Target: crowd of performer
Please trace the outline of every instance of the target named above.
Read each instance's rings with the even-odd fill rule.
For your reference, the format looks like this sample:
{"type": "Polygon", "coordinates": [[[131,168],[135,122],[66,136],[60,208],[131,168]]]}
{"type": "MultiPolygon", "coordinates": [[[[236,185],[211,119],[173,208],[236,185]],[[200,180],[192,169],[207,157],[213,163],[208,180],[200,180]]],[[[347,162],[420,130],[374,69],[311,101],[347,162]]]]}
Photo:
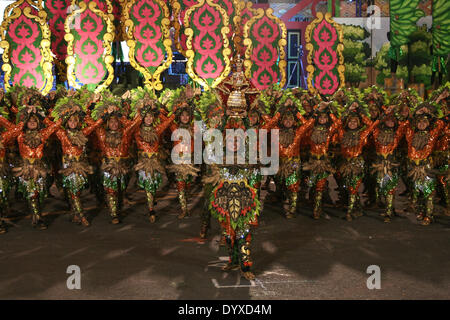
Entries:
{"type": "MultiPolygon", "coordinates": [[[[201,216],[200,237],[206,239],[212,216],[219,220],[230,258],[225,270],[241,269],[246,279],[254,279],[250,255],[251,227],[257,225],[262,203],[260,189],[268,189],[273,179],[275,190],[270,192],[264,201],[288,201],[285,218],[293,218],[298,214],[299,204],[311,207],[313,219],[330,218],[323,209],[324,202],[330,202],[329,183],[331,176],[337,182],[339,198],[335,205],[344,208],[348,222],[364,214],[363,207],[383,209],[382,216],[386,223],[395,217],[395,197],[399,181],[403,181],[418,221],[425,226],[433,222],[435,209],[434,200],[438,195],[446,214],[449,214],[449,83],[434,91],[425,102],[411,89],[389,96],[381,88],[353,89],[340,89],[331,97],[322,97],[301,89],[281,89],[275,85],[257,95],[238,117],[233,112],[233,105],[224,101],[216,90],[202,91],[189,86],[171,90],[167,89],[158,95],[144,88],[133,89],[119,98],[107,90],[100,93],[94,93],[84,88],[76,91],[61,87],[44,97],[36,89],[14,86],[7,92],[0,91],[0,122],[1,130],[0,153],[0,233],[7,232],[10,207],[21,197],[25,198],[31,211],[33,228],[44,229],[48,228],[42,211],[51,186],[55,185],[70,205],[73,222],[87,227],[91,223],[84,212],[82,191],[86,189],[95,194],[99,206],[106,205],[113,224],[121,223],[120,212],[130,181],[136,181],[137,186],[144,191],[147,201],[146,215],[150,223],[155,223],[156,215],[154,206],[157,193],[164,179],[176,185],[180,209],[179,220],[190,215],[188,192],[195,181],[202,183],[205,202],[201,216]],[[186,128],[193,138],[195,130],[212,129],[279,129],[279,171],[273,176],[262,177],[259,164],[205,164],[173,163],[169,154],[177,146],[180,153],[184,150],[179,141],[171,142],[171,131],[186,128]],[[369,198],[362,204],[360,194],[362,188],[369,198]],[[201,128],[195,128],[195,120],[203,121],[201,128]]],[[[236,140],[228,141],[224,136],[223,146],[235,152],[238,148],[236,140]]],[[[195,148],[193,139],[187,151],[193,153],[195,148]]],[[[201,150],[208,148],[208,142],[203,142],[201,150]]]]}

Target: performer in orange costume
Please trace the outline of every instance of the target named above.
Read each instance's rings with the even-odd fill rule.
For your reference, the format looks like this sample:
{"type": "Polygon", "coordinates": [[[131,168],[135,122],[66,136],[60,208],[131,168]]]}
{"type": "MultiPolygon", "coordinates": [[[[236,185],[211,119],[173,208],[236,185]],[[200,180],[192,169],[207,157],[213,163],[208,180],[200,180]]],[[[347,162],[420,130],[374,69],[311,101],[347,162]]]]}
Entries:
{"type": "Polygon", "coordinates": [[[89,226],[89,223],[83,212],[80,197],[81,191],[88,186],[88,177],[94,173],[92,166],[88,162],[86,152],[86,145],[88,141],[88,137],[96,128],[102,124],[103,120],[99,119],[94,123],[85,113],[87,108],[81,105],[79,101],[69,97],[67,98],[59,99],[52,113],[53,117],[57,120],[62,119],[62,126],[56,131],[56,135],[61,143],[63,156],[62,157],[62,166],[59,172],[62,176],[62,184],[67,199],[69,200],[73,215],[72,221],[75,223],[80,223],[84,226],[89,226]],[[89,123],[83,128],[84,123],[89,123]]]}
{"type": "Polygon", "coordinates": [[[174,142],[174,153],[176,151],[179,163],[175,163],[168,166],[168,170],[175,174],[179,202],[181,207],[181,212],[178,216],[178,220],[190,215],[187,204],[187,193],[191,188],[192,183],[197,176],[200,169],[193,164],[194,160],[194,134],[195,130],[201,130],[201,128],[196,128],[194,121],[194,102],[195,96],[200,92],[196,92],[189,84],[186,88],[182,87],[176,90],[173,94],[172,101],[166,104],[169,110],[174,113],[175,119],[170,128],[172,133],[179,129],[180,134],[186,135],[186,137],[173,137],[177,139],[183,139],[188,138],[187,142],[179,140],[174,142]],[[183,129],[187,131],[182,132],[183,129]]]}
{"type": "Polygon", "coordinates": [[[408,178],[411,178],[413,189],[413,206],[416,210],[418,220],[425,226],[430,224],[433,219],[433,199],[436,183],[435,175],[431,173],[432,167],[431,155],[434,148],[438,137],[444,125],[443,121],[437,120],[434,127],[432,122],[435,118],[432,113],[433,107],[427,103],[422,103],[417,108],[415,113],[413,122],[408,125],[406,129],[406,138],[408,145],[408,178]]]}
{"type": "Polygon", "coordinates": [[[394,112],[394,106],[390,106],[384,112],[380,117],[380,123],[374,128],[373,135],[373,139],[377,157],[371,168],[371,172],[376,178],[377,183],[376,188],[376,199],[380,200],[380,196],[384,196],[386,201],[386,211],[382,214],[385,222],[390,222],[394,212],[394,198],[400,175],[399,169],[400,165],[400,157],[398,147],[408,124],[408,120],[403,121],[399,121],[397,116],[394,112]]]}
{"type": "Polygon", "coordinates": [[[138,162],[134,168],[137,172],[138,186],[143,189],[146,193],[148,209],[147,215],[151,224],[156,221],[156,216],[154,206],[155,195],[162,182],[162,175],[166,172],[160,161],[160,138],[164,132],[174,120],[175,116],[167,118],[160,112],[160,104],[152,94],[145,89],[138,89],[132,93],[132,97],[131,109],[135,112],[140,114],[139,128],[134,135],[138,151],[138,162]]]}
{"type": "Polygon", "coordinates": [[[358,190],[364,175],[365,164],[362,155],[362,149],[367,142],[368,138],[374,127],[378,124],[378,120],[374,122],[364,115],[360,101],[354,100],[347,104],[348,113],[343,115],[342,119],[344,124],[339,120],[338,138],[341,148],[341,154],[343,161],[339,169],[340,175],[344,180],[348,195],[348,204],[346,217],[347,221],[352,221],[352,216],[355,217],[362,215],[361,206],[358,190]]]}
{"type": "MultiPolygon", "coordinates": [[[[313,219],[319,219],[322,212],[322,199],[323,193],[327,187],[327,179],[329,175],[335,172],[335,171],[330,162],[328,155],[328,148],[333,137],[339,128],[340,122],[332,112],[327,102],[321,102],[315,109],[313,114],[314,124],[309,137],[310,153],[311,153],[309,162],[304,165],[304,170],[310,171],[309,186],[314,188],[315,192],[314,197],[314,202],[313,219]]],[[[328,215],[325,215],[325,218],[329,219],[328,215]]]]}
{"type": "Polygon", "coordinates": [[[450,216],[450,205],[449,190],[450,186],[449,182],[450,162],[450,150],[449,146],[450,142],[450,117],[448,105],[450,101],[450,82],[447,82],[447,84],[436,90],[430,100],[439,108],[443,115],[442,120],[445,124],[445,126],[438,138],[433,156],[434,167],[438,171],[437,176],[437,182],[438,184],[436,188],[441,199],[441,203],[445,208],[445,213],[450,216]]]}
{"type": "Polygon", "coordinates": [[[129,149],[134,132],[141,120],[141,118],[138,112],[133,121],[129,120],[122,113],[122,109],[117,101],[114,97],[104,93],[101,101],[97,103],[92,113],[92,118],[96,121],[102,117],[106,125],[97,128],[96,133],[98,144],[102,152],[102,162],[101,166],[102,182],[111,219],[111,223],[116,224],[120,223],[118,211],[122,205],[124,192],[127,186],[129,175],[129,168],[130,162],[129,149]]]}
{"type": "MultiPolygon", "coordinates": [[[[8,110],[2,106],[0,108],[0,125],[4,127],[4,131],[1,133],[0,142],[0,234],[7,233],[7,225],[4,219],[9,208],[8,197],[13,182],[11,176],[10,167],[6,155],[7,148],[8,148],[23,128],[23,122],[18,125],[14,125],[8,121],[8,110]]],[[[1,100],[3,103],[3,90],[0,90],[1,100]]]]}
{"type": "MultiPolygon", "coordinates": [[[[47,190],[46,181],[48,173],[48,168],[43,161],[45,143],[61,123],[60,119],[56,124],[48,120],[49,126],[44,128],[45,112],[39,104],[40,97],[33,93],[29,97],[18,99],[26,103],[18,108],[17,119],[19,127],[15,126],[1,116],[0,124],[8,128],[13,128],[14,133],[7,139],[12,139],[16,136],[22,161],[20,166],[13,168],[13,173],[17,180],[19,192],[26,198],[32,211],[32,225],[42,230],[47,229],[47,225],[41,215],[41,211],[40,207],[47,194],[47,190]]],[[[32,91],[22,93],[28,95],[32,91]]]]}
{"type": "Polygon", "coordinates": [[[287,199],[289,199],[289,209],[285,214],[286,218],[293,218],[297,210],[298,198],[298,194],[301,181],[301,171],[300,148],[300,144],[306,133],[314,124],[314,119],[306,120],[299,111],[300,103],[295,97],[285,94],[280,102],[279,109],[273,120],[277,120],[282,119],[278,126],[280,130],[279,135],[279,146],[280,168],[276,176],[277,186],[283,188],[287,199]],[[296,125],[295,117],[301,121],[302,125],[296,125]]]}

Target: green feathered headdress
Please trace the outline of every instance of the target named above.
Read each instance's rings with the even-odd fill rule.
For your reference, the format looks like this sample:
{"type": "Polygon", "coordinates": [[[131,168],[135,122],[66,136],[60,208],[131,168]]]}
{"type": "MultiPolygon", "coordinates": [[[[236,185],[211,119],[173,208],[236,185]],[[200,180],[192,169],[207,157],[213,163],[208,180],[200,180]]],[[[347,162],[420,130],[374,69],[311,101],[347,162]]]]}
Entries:
{"type": "Polygon", "coordinates": [[[260,94],[259,98],[260,104],[264,105],[264,109],[268,111],[265,112],[269,114],[274,106],[276,106],[278,99],[280,99],[284,92],[282,88],[277,84],[274,84],[274,85],[266,89],[260,94]]]}
{"type": "Polygon", "coordinates": [[[45,118],[46,114],[44,108],[41,107],[43,106],[37,105],[22,105],[18,108],[18,112],[16,116],[16,121],[17,123],[22,122],[26,123],[32,116],[36,116],[40,121],[40,126],[42,127],[43,126],[42,122],[45,118]]]}
{"type": "Polygon", "coordinates": [[[198,99],[194,101],[195,108],[198,113],[197,115],[207,123],[209,118],[214,115],[218,114],[222,116],[226,113],[223,106],[223,102],[216,90],[209,90],[203,92],[198,99]]]}
{"type": "Polygon", "coordinates": [[[364,102],[360,101],[358,96],[349,95],[349,99],[348,102],[345,107],[345,111],[339,116],[343,119],[343,121],[346,127],[347,123],[347,122],[350,118],[355,116],[359,118],[360,122],[360,126],[363,126],[362,119],[362,115],[369,117],[370,115],[368,106],[364,102]],[[355,109],[350,111],[350,107],[356,103],[358,105],[355,109]]]}
{"type": "Polygon", "coordinates": [[[150,112],[154,114],[155,116],[159,114],[159,112],[161,105],[156,95],[153,90],[150,90],[145,87],[139,87],[132,90],[131,93],[131,104],[130,106],[131,110],[130,114],[130,118],[134,118],[139,110],[142,117],[145,117],[146,114],[150,112]]]}
{"type": "Polygon", "coordinates": [[[385,90],[381,88],[374,85],[364,89],[361,93],[362,97],[361,101],[362,100],[368,105],[371,100],[374,100],[376,104],[379,108],[388,104],[389,103],[389,99],[387,94],[385,90]]]}
{"type": "Polygon", "coordinates": [[[51,114],[52,117],[56,120],[62,119],[64,125],[70,117],[75,114],[79,116],[81,121],[85,115],[87,110],[87,106],[81,104],[76,100],[71,97],[65,97],[59,99],[56,104],[51,114]]]}
{"type": "Polygon", "coordinates": [[[11,87],[10,87],[6,93],[5,96],[4,100],[7,107],[9,109],[13,106],[19,107],[18,106],[20,105],[19,100],[19,96],[20,94],[28,89],[27,87],[20,85],[15,85],[11,87]]]}
{"type": "Polygon", "coordinates": [[[291,89],[288,89],[283,91],[283,95],[282,96],[279,100],[276,105],[277,111],[278,112],[282,115],[288,112],[292,112],[294,115],[298,112],[302,113],[300,114],[305,114],[305,110],[303,109],[302,104],[299,98],[298,99],[294,93],[293,93],[291,89]]]}
{"type": "Polygon", "coordinates": [[[104,90],[101,95],[101,101],[97,102],[91,114],[92,119],[96,121],[102,117],[106,117],[108,118],[113,116],[122,117],[123,110],[121,105],[121,101],[119,97],[114,96],[109,90],[104,90]]]}

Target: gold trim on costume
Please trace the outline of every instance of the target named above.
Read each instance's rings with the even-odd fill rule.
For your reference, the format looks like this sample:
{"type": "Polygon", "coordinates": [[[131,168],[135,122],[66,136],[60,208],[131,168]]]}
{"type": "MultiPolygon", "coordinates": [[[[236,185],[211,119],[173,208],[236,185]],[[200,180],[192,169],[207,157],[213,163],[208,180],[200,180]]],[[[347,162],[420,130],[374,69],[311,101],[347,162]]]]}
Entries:
{"type": "Polygon", "coordinates": [[[172,44],[170,37],[170,12],[166,4],[161,0],[152,0],[159,4],[163,11],[162,13],[164,16],[161,23],[162,33],[164,39],[163,44],[167,54],[167,58],[165,62],[159,66],[153,74],[146,68],[141,66],[135,59],[136,43],[134,35],[134,23],[129,14],[132,7],[136,4],[136,0],[131,0],[127,2],[124,12],[125,18],[125,27],[127,31],[127,44],[129,48],[129,57],[130,63],[133,67],[144,75],[145,79],[145,85],[150,89],[159,90],[163,90],[163,85],[160,79],[160,74],[170,67],[173,59],[172,44]]]}
{"type": "Polygon", "coordinates": [[[16,19],[23,15],[30,19],[34,20],[40,27],[42,34],[42,39],[40,45],[41,58],[40,65],[43,71],[44,77],[44,85],[42,88],[38,88],[43,95],[47,95],[50,90],[52,89],[54,80],[52,70],[52,62],[53,60],[50,47],[51,43],[51,37],[50,30],[47,23],[47,14],[42,6],[42,0],[35,1],[31,0],[19,0],[7,6],[4,12],[4,19],[1,24],[0,29],[0,36],[2,40],[0,46],[5,50],[2,56],[3,62],[2,70],[5,72],[4,81],[5,90],[8,90],[11,86],[9,83],[12,71],[12,67],[9,55],[10,45],[6,38],[9,25],[16,19]],[[30,6],[22,9],[18,7],[26,1],[30,6]],[[35,8],[38,12],[37,16],[31,13],[31,7],[35,8]]]}
{"type": "Polygon", "coordinates": [[[339,44],[337,46],[337,51],[339,58],[339,65],[337,69],[339,75],[340,83],[340,88],[345,87],[345,74],[344,76],[345,69],[344,62],[344,58],[342,53],[344,49],[343,42],[343,31],[341,26],[332,19],[331,13],[327,12],[324,17],[322,12],[317,12],[316,19],[311,22],[307,27],[305,32],[306,48],[308,51],[307,61],[308,65],[306,69],[308,73],[307,83],[309,90],[312,94],[317,94],[317,89],[313,87],[312,83],[314,75],[315,69],[313,65],[313,61],[312,57],[314,48],[311,42],[312,33],[313,29],[325,19],[329,23],[335,27],[338,33],[339,44]]]}
{"type": "Polygon", "coordinates": [[[115,29],[109,14],[105,13],[98,8],[96,3],[92,1],[87,5],[85,1],[78,2],[80,9],[75,10],[67,17],[64,25],[65,31],[65,39],[68,43],[67,48],[67,56],[66,60],[67,68],[67,77],[69,85],[77,89],[82,87],[76,83],[75,68],[74,43],[74,38],[70,26],[75,16],[80,15],[89,8],[89,10],[101,17],[106,24],[107,28],[106,32],[103,37],[103,46],[104,50],[103,57],[108,73],[107,79],[93,91],[97,94],[107,88],[114,78],[114,70],[112,66],[114,59],[111,53],[111,44],[114,40],[114,31],[115,29]]]}
{"type": "Polygon", "coordinates": [[[228,34],[230,33],[229,22],[229,18],[224,8],[219,5],[212,2],[214,0],[198,0],[199,2],[195,5],[189,8],[185,16],[184,20],[185,34],[188,38],[186,43],[188,50],[185,52],[188,59],[186,71],[193,80],[202,86],[205,90],[209,90],[210,88],[214,88],[227,78],[231,71],[231,65],[230,60],[231,50],[229,47],[229,43],[228,34]],[[210,87],[206,81],[199,77],[195,72],[193,64],[194,62],[195,54],[192,43],[194,34],[194,30],[189,25],[189,19],[195,10],[201,8],[206,3],[219,11],[223,19],[223,26],[221,30],[223,42],[223,49],[222,51],[225,63],[225,67],[220,76],[214,80],[210,87]]]}

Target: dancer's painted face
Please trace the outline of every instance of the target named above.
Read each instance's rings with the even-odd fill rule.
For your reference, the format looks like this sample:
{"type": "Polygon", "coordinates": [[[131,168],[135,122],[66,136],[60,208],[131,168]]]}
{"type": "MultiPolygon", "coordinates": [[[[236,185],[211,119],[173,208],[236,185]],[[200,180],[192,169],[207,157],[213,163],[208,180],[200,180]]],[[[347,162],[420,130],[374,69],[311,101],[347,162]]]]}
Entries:
{"type": "Polygon", "coordinates": [[[409,110],[408,106],[404,105],[401,110],[401,114],[403,118],[404,116],[405,118],[409,116],[409,110]]]}
{"type": "Polygon", "coordinates": [[[117,131],[119,128],[119,122],[117,118],[118,117],[113,117],[109,119],[108,124],[108,128],[113,131],[117,131]]]}
{"type": "Polygon", "coordinates": [[[374,107],[371,107],[373,108],[369,108],[371,109],[369,110],[371,118],[374,119],[378,117],[379,113],[379,112],[378,108],[374,107]]]}
{"type": "Polygon", "coordinates": [[[319,116],[318,121],[320,125],[324,125],[327,124],[328,120],[328,116],[324,114],[323,114],[319,116]]]}
{"type": "Polygon", "coordinates": [[[190,116],[189,112],[185,111],[183,111],[180,116],[180,120],[182,124],[188,124],[190,121],[190,116]]]}
{"type": "Polygon", "coordinates": [[[153,114],[151,113],[147,113],[144,119],[144,124],[148,126],[153,124],[154,118],[153,114]]]}
{"type": "Polygon", "coordinates": [[[422,119],[418,121],[417,128],[420,130],[425,130],[427,129],[429,125],[429,121],[426,119],[422,119]]]}
{"type": "Polygon", "coordinates": [[[37,121],[36,117],[32,116],[32,118],[31,116],[27,123],[27,128],[30,130],[34,130],[38,128],[38,119],[37,121]]]}
{"type": "Polygon", "coordinates": [[[255,112],[251,112],[249,115],[249,121],[251,126],[253,126],[257,124],[258,122],[258,118],[259,120],[258,114],[255,112]]]}
{"type": "Polygon", "coordinates": [[[283,123],[284,127],[289,128],[291,128],[294,124],[294,120],[292,115],[288,115],[290,116],[285,116],[283,119],[283,123]]]}
{"type": "Polygon", "coordinates": [[[359,124],[358,118],[354,117],[350,118],[348,123],[348,127],[350,130],[354,130],[358,128],[359,124]]]}
{"type": "Polygon", "coordinates": [[[79,124],[79,120],[78,116],[74,115],[72,115],[67,122],[69,128],[73,130],[77,128],[79,124]]]}
{"type": "Polygon", "coordinates": [[[303,101],[302,105],[304,109],[307,112],[305,113],[310,113],[312,110],[312,108],[308,101],[304,100],[306,101],[303,101]]]}
{"type": "Polygon", "coordinates": [[[391,119],[387,119],[384,123],[385,123],[386,127],[391,128],[393,128],[395,126],[395,122],[391,119]]]}

